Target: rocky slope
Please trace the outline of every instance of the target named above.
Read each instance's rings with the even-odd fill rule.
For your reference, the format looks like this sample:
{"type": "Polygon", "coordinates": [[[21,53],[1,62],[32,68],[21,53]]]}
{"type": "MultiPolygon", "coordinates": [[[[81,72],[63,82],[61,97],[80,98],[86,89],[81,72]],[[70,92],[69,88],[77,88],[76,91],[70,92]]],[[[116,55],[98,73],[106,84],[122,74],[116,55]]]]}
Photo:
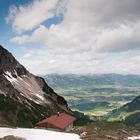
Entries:
{"type": "Polygon", "coordinates": [[[1,46],[0,47],[0,125],[5,124],[14,126],[31,127],[35,125],[39,120],[46,117],[59,111],[63,111],[70,112],[70,111],[64,98],[56,94],[46,83],[43,78],[36,76],[32,74],[13,57],[11,53],[10,53],[5,49],[1,46]]]}
{"type": "Polygon", "coordinates": [[[89,124],[85,126],[77,127],[73,128],[75,129],[71,131],[78,134],[81,136],[82,140],[134,140],[139,140],[140,131],[139,131],[134,128],[129,126],[122,123],[110,122],[102,122],[98,121],[100,122],[94,122],[89,124]],[[128,138],[128,137],[132,137],[129,139],[128,138]]]}

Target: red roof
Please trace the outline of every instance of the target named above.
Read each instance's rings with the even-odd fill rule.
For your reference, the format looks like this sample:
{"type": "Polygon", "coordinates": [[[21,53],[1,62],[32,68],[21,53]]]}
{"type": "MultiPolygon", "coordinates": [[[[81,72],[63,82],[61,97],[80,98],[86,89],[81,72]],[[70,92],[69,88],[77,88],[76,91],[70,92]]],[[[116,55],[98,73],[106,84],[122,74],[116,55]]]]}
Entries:
{"type": "Polygon", "coordinates": [[[60,129],[64,129],[68,126],[73,122],[77,119],[76,118],[70,115],[63,113],[61,113],[58,115],[59,114],[51,116],[48,118],[39,122],[39,123],[36,124],[39,125],[45,125],[50,124],[60,129]]]}

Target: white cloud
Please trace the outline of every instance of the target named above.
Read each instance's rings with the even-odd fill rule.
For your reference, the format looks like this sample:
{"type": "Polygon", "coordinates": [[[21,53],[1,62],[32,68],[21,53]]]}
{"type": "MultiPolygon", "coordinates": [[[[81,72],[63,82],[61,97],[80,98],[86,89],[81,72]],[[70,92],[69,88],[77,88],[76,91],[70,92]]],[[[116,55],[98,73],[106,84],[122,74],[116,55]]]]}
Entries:
{"type": "Polygon", "coordinates": [[[41,50],[43,51],[37,50],[28,51],[27,54],[19,59],[21,63],[25,65],[30,71],[36,74],[56,73],[64,74],[67,73],[86,74],[89,73],[113,73],[132,74],[140,74],[140,66],[139,68],[140,63],[139,58],[140,60],[140,52],[130,52],[132,51],[125,53],[126,52],[120,53],[120,55],[119,56],[109,55],[103,55],[98,58],[95,57],[84,52],[80,54],[73,54],[69,56],[64,54],[58,55],[54,54],[50,54],[47,50],[41,50]],[[132,55],[135,53],[135,56],[132,55]]]}
{"type": "Polygon", "coordinates": [[[56,14],[55,11],[58,1],[59,0],[33,0],[33,2],[28,5],[22,5],[18,7],[17,7],[13,5],[10,8],[8,17],[6,19],[7,22],[11,22],[12,24],[12,28],[13,28],[15,32],[21,33],[25,31],[31,30],[38,26],[39,25],[43,22],[50,18],[51,18],[56,14]]]}
{"type": "Polygon", "coordinates": [[[10,39],[10,42],[16,43],[20,45],[21,44],[37,44],[35,43],[40,44],[44,44],[42,43],[46,42],[47,34],[48,34],[48,30],[45,26],[41,25],[32,33],[32,35],[31,36],[27,35],[23,35],[14,37],[15,38],[10,39]]]}
{"type": "Polygon", "coordinates": [[[102,31],[98,38],[95,47],[96,45],[96,50],[100,52],[119,52],[131,50],[138,49],[140,49],[140,39],[139,41],[140,35],[140,22],[133,24],[131,26],[123,25],[119,25],[121,26],[113,29],[106,29],[102,31]]]}
{"type": "MultiPolygon", "coordinates": [[[[49,29],[43,25],[42,20],[36,16],[38,22],[33,21],[33,26],[29,26],[25,27],[20,22],[16,22],[18,15],[16,11],[21,11],[20,8],[13,7],[8,18],[13,19],[12,24],[18,23],[18,28],[14,29],[17,31],[22,31],[31,29],[37,26],[39,26],[35,29],[34,29],[31,35],[27,34],[24,34],[13,37],[10,41],[14,43],[25,45],[26,44],[34,44],[43,45],[44,47],[42,51],[37,50],[32,48],[32,51],[27,51],[24,57],[20,58],[23,63],[32,71],[35,73],[37,72],[42,73],[52,73],[56,72],[61,73],[107,73],[111,72],[120,73],[136,73],[140,71],[139,63],[135,57],[140,58],[138,53],[140,48],[140,40],[139,42],[140,34],[140,11],[140,0],[124,0],[120,1],[112,0],[70,0],[62,1],[60,0],[57,4],[57,8],[51,5],[56,5],[55,2],[49,6],[50,10],[56,8],[55,13],[64,13],[63,21],[55,26],[53,23],[49,29]],[[131,55],[131,59],[125,54],[131,55]],[[14,18],[10,15],[17,15],[14,18]],[[37,61],[34,62],[30,61],[33,59],[37,61]]],[[[24,9],[29,9],[32,7],[36,7],[35,4],[38,3],[42,4],[44,0],[40,1],[36,1],[31,5],[24,7],[24,9]]],[[[30,15],[30,10],[28,10],[28,14],[30,15]]],[[[47,15],[44,21],[48,19],[47,15]]]]}

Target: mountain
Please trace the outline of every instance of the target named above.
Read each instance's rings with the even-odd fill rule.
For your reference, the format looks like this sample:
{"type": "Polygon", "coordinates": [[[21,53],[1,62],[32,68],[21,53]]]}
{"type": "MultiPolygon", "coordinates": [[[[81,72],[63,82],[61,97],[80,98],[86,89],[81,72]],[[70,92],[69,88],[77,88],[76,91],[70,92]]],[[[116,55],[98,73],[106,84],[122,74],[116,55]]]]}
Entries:
{"type": "Polygon", "coordinates": [[[130,75],[112,74],[92,74],[94,75],[89,74],[85,75],[67,74],[49,74],[51,75],[47,75],[43,76],[50,85],[54,87],[62,87],[60,88],[67,87],[74,87],[96,85],[118,85],[127,86],[140,85],[140,75],[130,75]]]}
{"type": "Polygon", "coordinates": [[[135,125],[140,127],[140,96],[137,97],[132,101],[129,103],[128,103],[121,107],[112,111],[112,112],[107,115],[108,120],[112,121],[113,120],[123,121],[127,124],[131,125],[135,125]]]}
{"type": "Polygon", "coordinates": [[[140,75],[131,75],[111,74],[89,74],[85,75],[67,74],[51,74],[43,76],[45,80],[48,84],[50,86],[61,95],[66,99],[69,105],[72,109],[79,110],[85,113],[92,115],[100,116],[106,114],[112,110],[116,108],[118,108],[127,103],[131,101],[139,95],[140,95],[140,75]]]}
{"type": "Polygon", "coordinates": [[[71,113],[70,109],[68,107],[67,103],[64,98],[55,93],[52,88],[49,87],[43,78],[36,76],[32,74],[13,57],[12,54],[5,49],[1,46],[0,47],[0,125],[9,125],[13,126],[30,127],[34,126],[40,119],[46,118],[46,117],[59,111],[67,112],[71,113]]]}

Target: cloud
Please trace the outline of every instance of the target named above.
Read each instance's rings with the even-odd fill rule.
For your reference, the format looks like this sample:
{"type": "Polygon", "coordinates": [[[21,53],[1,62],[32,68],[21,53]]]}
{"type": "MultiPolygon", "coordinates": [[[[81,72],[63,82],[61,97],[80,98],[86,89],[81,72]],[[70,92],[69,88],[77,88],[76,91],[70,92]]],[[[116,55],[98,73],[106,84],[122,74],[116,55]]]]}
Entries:
{"type": "MultiPolygon", "coordinates": [[[[95,50],[100,51],[104,50],[104,52],[114,51],[126,51],[129,49],[139,48],[139,39],[140,33],[136,37],[135,35],[139,26],[140,18],[138,6],[140,3],[139,1],[135,0],[133,2],[130,0],[124,0],[121,2],[117,2],[114,0],[108,0],[104,1],[98,0],[88,0],[88,2],[83,0],[69,1],[67,4],[62,2],[58,5],[62,4],[57,9],[64,12],[65,9],[67,9],[64,15],[64,19],[61,24],[57,25],[52,25],[50,29],[42,25],[41,25],[33,32],[31,36],[27,35],[17,36],[11,39],[11,42],[15,42],[19,44],[36,43],[44,43],[48,47],[50,51],[60,53],[63,51],[70,53],[76,51],[88,51],[95,50]],[[137,27],[134,25],[137,24],[137,27]]],[[[41,24],[41,18],[36,17],[40,22],[41,24]]],[[[30,9],[31,5],[26,7],[30,9]]],[[[16,13],[12,12],[10,13],[16,13]]],[[[35,7],[37,6],[32,6],[35,7]]]]}
{"type": "Polygon", "coordinates": [[[113,29],[107,29],[103,30],[98,39],[96,42],[96,50],[99,52],[105,53],[106,52],[112,52],[116,53],[131,50],[140,49],[140,39],[139,41],[140,35],[140,31],[139,33],[140,27],[140,22],[133,24],[131,26],[123,25],[119,25],[121,26],[113,29]]]}
{"type": "Polygon", "coordinates": [[[70,55],[69,58],[67,54],[62,55],[50,54],[47,50],[43,50],[37,49],[39,50],[28,50],[28,52],[23,56],[19,59],[21,63],[25,65],[30,71],[36,74],[41,74],[43,75],[47,73],[58,73],[62,74],[69,73],[82,74],[93,73],[97,74],[108,73],[112,73],[131,74],[140,74],[140,66],[139,68],[140,63],[139,61],[140,57],[140,53],[138,52],[133,52],[133,54],[131,51],[126,53],[127,52],[120,53],[120,55],[119,56],[105,55],[99,57],[99,59],[95,59],[97,58],[95,57],[83,52],[83,53],[77,55],[77,54],[70,55]],[[134,54],[134,53],[135,53],[135,57],[134,54]]]}
{"type": "Polygon", "coordinates": [[[15,36],[14,38],[10,39],[10,42],[16,43],[20,45],[21,44],[44,44],[42,43],[46,42],[47,34],[48,34],[48,30],[45,26],[41,25],[32,33],[32,35],[31,36],[27,35],[15,36]]]}
{"type": "Polygon", "coordinates": [[[78,0],[76,1],[69,1],[67,8],[68,8],[67,12],[65,16],[66,19],[72,22],[76,22],[75,21],[84,25],[89,25],[89,24],[93,26],[101,26],[105,27],[112,26],[116,26],[119,24],[123,24],[121,23],[127,24],[128,22],[133,23],[137,21],[139,21],[140,17],[139,13],[140,9],[139,10],[140,2],[140,1],[136,0],[130,1],[132,0],[123,0],[120,2],[121,1],[111,0],[103,0],[105,1],[99,0],[90,0],[86,1],[82,0],[78,0]]]}
{"type": "MultiPolygon", "coordinates": [[[[18,33],[22,33],[22,32],[31,30],[35,28],[43,22],[51,18],[56,14],[56,10],[58,11],[56,8],[56,7],[58,3],[59,5],[58,0],[34,0],[28,5],[21,5],[18,7],[12,5],[9,10],[9,14],[7,18],[6,19],[7,23],[11,23],[12,25],[13,30],[18,33]]],[[[62,10],[59,10],[60,11],[62,12],[62,10]]],[[[58,15],[58,12],[57,13],[58,15]]]]}
{"type": "MultiPolygon", "coordinates": [[[[30,44],[32,47],[34,44],[38,44],[38,46],[44,46],[42,51],[37,50],[32,48],[31,52],[27,51],[24,57],[21,58],[21,62],[22,62],[30,69],[35,73],[37,72],[42,73],[85,73],[107,73],[111,72],[120,73],[130,73],[133,71],[134,73],[139,72],[139,63],[134,56],[139,56],[138,52],[140,48],[140,40],[139,42],[140,34],[140,8],[140,0],[124,0],[120,1],[112,0],[69,0],[61,1],[52,3],[47,0],[38,1],[38,0],[31,4],[24,6],[16,7],[11,8],[10,14],[8,17],[12,23],[14,30],[20,32],[27,31],[33,29],[32,33],[30,35],[24,33],[16,36],[10,39],[11,42],[22,45],[30,44]],[[33,16],[37,18],[37,22],[33,21],[30,22],[34,22],[25,28],[21,22],[17,22],[18,17],[18,13],[24,15],[21,9],[21,7],[24,9],[28,9],[28,15],[32,14],[32,7],[37,7],[34,5],[45,2],[51,3],[47,8],[46,12],[53,11],[52,9],[56,9],[53,14],[48,17],[48,15],[44,14],[45,18],[38,17],[42,8],[38,10],[38,14],[33,16]],[[43,22],[49,18],[60,13],[63,13],[63,20],[58,24],[52,24],[48,29],[43,22]],[[131,59],[125,54],[131,55],[131,59]],[[32,63],[33,58],[36,62],[32,63]],[[41,65],[43,67],[37,67],[41,65]]],[[[22,21],[22,18],[19,20],[22,21]]]]}

